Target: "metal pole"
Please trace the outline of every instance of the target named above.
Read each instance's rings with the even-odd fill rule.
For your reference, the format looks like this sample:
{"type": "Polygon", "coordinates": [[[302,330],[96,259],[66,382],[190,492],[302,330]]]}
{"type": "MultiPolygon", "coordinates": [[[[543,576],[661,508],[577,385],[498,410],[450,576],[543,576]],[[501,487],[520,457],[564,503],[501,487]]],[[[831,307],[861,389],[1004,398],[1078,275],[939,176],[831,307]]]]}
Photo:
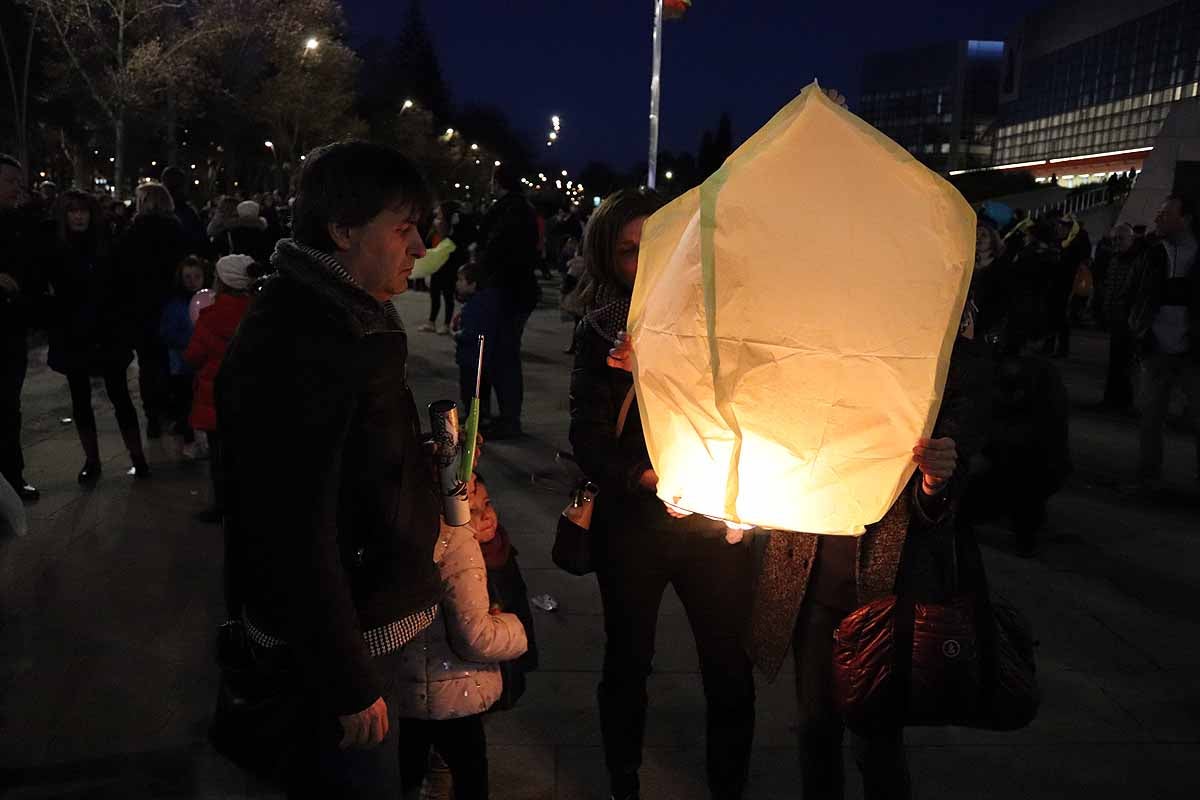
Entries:
{"type": "Polygon", "coordinates": [[[655,0],[651,92],[649,152],[647,186],[651,189],[655,189],[657,166],[660,98],[661,53],[663,10],[663,0],[655,0]]]}

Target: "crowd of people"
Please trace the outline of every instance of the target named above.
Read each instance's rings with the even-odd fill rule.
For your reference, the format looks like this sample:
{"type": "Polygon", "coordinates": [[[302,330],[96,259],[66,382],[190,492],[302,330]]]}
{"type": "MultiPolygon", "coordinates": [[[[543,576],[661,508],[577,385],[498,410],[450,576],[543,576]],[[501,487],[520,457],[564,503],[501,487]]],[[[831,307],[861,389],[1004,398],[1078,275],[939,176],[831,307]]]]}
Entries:
{"type": "Polygon", "coordinates": [[[102,471],[91,389],[102,378],[137,479],[151,476],[127,374],[136,354],[145,436],[179,435],[183,454],[211,459],[212,497],[200,519],[224,524],[227,610],[261,668],[278,668],[291,693],[285,742],[257,742],[287,752],[278,776],[293,797],[417,797],[432,765],[448,768],[459,800],[488,797],[485,714],[514,704],[537,661],[535,633],[515,552],[478,471],[468,483],[470,523],[447,526],[407,368],[410,341],[392,298],[414,287],[429,290],[429,319],[411,335],[455,335],[464,409],[475,395],[480,336],[485,341],[481,393],[486,440],[522,435],[521,337],[542,293],[536,271],[561,276],[562,312],[573,320],[569,434],[576,462],[597,487],[594,564],[604,610],[605,645],[598,699],[604,755],[613,800],[637,799],[659,605],[668,584],[678,593],[695,637],[707,710],[707,779],[713,799],[736,800],[745,794],[755,722],[755,666],[772,681],[793,651],[805,797],[842,797],[841,743],[848,734],[868,798],[907,798],[911,791],[900,726],[848,730],[834,700],[831,633],[850,612],[903,586],[923,596],[940,596],[926,550],[952,542],[969,555],[973,520],[1008,515],[1021,553],[1033,554],[1049,498],[1070,474],[1068,397],[1055,361],[1071,353],[1072,328],[1087,317],[1111,335],[1103,407],[1121,415],[1142,409],[1139,482],[1148,487],[1161,478],[1163,425],[1173,385],[1184,384],[1200,417],[1200,273],[1195,268],[1200,209],[1182,194],[1166,198],[1151,232],[1120,224],[1093,249],[1083,225],[1069,217],[1017,215],[1004,226],[980,215],[974,276],[933,436],[912,445],[917,471],[885,517],[859,538],[740,530],[660,502],[630,373],[631,343],[624,337],[644,222],[664,201],[646,190],[617,192],[594,209],[538,210],[507,165],[496,168],[494,203],[478,208],[436,201],[415,164],[390,147],[348,140],[308,154],[294,199],[221,197],[197,211],[174,171],[138,188],[132,208],[50,188],[21,209],[20,164],[0,155],[0,279],[3,373],[0,448],[4,478],[29,502],[38,497],[22,473],[19,404],[31,326],[49,331],[49,366],[66,377],[84,458],[79,484],[94,486],[102,471]]]}

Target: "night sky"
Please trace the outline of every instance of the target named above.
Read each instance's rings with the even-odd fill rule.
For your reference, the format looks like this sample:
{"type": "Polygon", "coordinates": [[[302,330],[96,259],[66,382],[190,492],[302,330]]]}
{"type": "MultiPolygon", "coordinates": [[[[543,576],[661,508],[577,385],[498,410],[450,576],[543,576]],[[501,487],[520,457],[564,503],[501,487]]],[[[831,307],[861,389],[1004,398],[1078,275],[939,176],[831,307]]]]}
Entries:
{"type": "MultiPolygon", "coordinates": [[[[1023,14],[1045,5],[1047,0],[960,0],[953,6],[931,0],[806,3],[798,0],[697,0],[684,20],[665,23],[660,150],[696,153],[703,130],[715,127],[721,111],[731,112],[735,141],[741,143],[814,78],[851,96],[851,109],[858,94],[863,55],[952,39],[1003,39],[1023,14]]],[[[426,0],[423,6],[455,104],[479,102],[501,106],[532,147],[544,149],[551,114],[562,116],[563,130],[556,154],[567,166],[578,169],[591,160],[602,160],[624,170],[647,157],[652,1],[646,0],[426,0]]],[[[398,31],[408,0],[343,0],[355,44],[372,34],[391,35],[398,31]]]]}

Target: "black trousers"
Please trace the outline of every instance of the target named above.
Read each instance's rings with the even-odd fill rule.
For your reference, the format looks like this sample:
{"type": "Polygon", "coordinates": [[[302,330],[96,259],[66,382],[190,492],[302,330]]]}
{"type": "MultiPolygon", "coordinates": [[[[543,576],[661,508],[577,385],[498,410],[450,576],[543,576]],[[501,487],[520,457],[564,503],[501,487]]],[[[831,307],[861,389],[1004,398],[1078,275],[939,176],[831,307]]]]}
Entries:
{"type": "MultiPolygon", "coordinates": [[[[798,704],[803,800],[839,800],[843,798],[845,781],[842,754],[844,723],[834,706],[832,668],[833,632],[847,613],[806,600],[802,605],[795,629],[793,643],[798,704]]],[[[900,729],[893,731],[865,737],[851,733],[852,750],[863,779],[865,800],[908,800],[911,796],[910,780],[900,729]]]]}
{"type": "Polygon", "coordinates": [[[21,396],[27,369],[27,339],[23,332],[17,333],[9,332],[0,336],[0,472],[13,488],[22,487],[24,462],[21,447],[22,418],[21,413],[21,396]]]}
{"type": "Polygon", "coordinates": [[[449,767],[453,781],[455,800],[486,800],[488,796],[488,766],[485,734],[482,715],[472,715],[455,719],[433,720],[402,718],[397,723],[397,737],[400,744],[399,765],[402,789],[406,793],[419,790],[426,775],[430,748],[435,748],[449,767]]]}
{"type": "Polygon", "coordinates": [[[1110,323],[1110,334],[1108,362],[1103,400],[1107,404],[1119,410],[1132,409],[1134,398],[1133,379],[1135,343],[1127,325],[1119,323],[1110,323]]]}
{"type": "Polygon", "coordinates": [[[434,325],[442,305],[444,304],[444,323],[448,327],[452,319],[455,302],[455,283],[457,276],[451,269],[449,281],[441,277],[441,272],[437,273],[431,281],[430,288],[430,309],[429,322],[434,325]]]}
{"type": "Polygon", "coordinates": [[[223,512],[224,508],[222,487],[223,477],[223,460],[221,436],[215,431],[207,431],[206,435],[209,449],[210,469],[210,478],[212,487],[211,502],[211,508],[216,511],[223,512]]]}
{"type": "MultiPolygon", "coordinates": [[[[138,429],[138,417],[129,392],[126,367],[122,366],[104,370],[103,377],[106,392],[114,410],[119,427],[123,430],[138,429]]],[[[90,373],[86,371],[68,373],[67,378],[72,404],[72,412],[77,428],[82,431],[94,432],[96,428],[96,421],[92,404],[92,387],[90,373]]]]}
{"type": "Polygon", "coordinates": [[[143,409],[148,422],[161,422],[168,409],[168,384],[169,380],[167,348],[156,332],[143,334],[135,348],[138,364],[138,383],[143,409]]]}
{"type": "Polygon", "coordinates": [[[184,442],[189,444],[195,441],[194,432],[188,422],[193,401],[194,379],[192,375],[170,375],[168,379],[168,390],[167,407],[170,420],[177,425],[178,431],[183,437],[184,442]]]}
{"type": "Polygon", "coordinates": [[[619,798],[637,791],[648,700],[646,686],[652,665],[659,608],[667,584],[673,586],[683,605],[696,640],[707,707],[707,774],[713,799],[741,798],[746,783],[754,726],[754,685],[751,666],[743,647],[744,626],[749,615],[752,561],[748,542],[730,546],[723,538],[702,538],[698,533],[619,529],[611,524],[614,533],[606,537],[605,553],[597,573],[604,607],[606,642],[603,670],[598,697],[606,762],[614,794],[619,798]]]}

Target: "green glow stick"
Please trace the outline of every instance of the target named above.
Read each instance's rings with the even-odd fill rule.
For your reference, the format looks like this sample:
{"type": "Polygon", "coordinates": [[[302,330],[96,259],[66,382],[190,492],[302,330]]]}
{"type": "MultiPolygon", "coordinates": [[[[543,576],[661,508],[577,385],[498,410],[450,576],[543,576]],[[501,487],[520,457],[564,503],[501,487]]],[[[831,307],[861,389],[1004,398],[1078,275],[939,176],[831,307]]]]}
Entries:
{"type": "Polygon", "coordinates": [[[472,476],[476,457],[480,408],[480,393],[483,364],[484,338],[481,334],[478,338],[479,347],[475,390],[466,426],[465,439],[465,445],[460,464],[460,480],[467,484],[472,476]]]}

